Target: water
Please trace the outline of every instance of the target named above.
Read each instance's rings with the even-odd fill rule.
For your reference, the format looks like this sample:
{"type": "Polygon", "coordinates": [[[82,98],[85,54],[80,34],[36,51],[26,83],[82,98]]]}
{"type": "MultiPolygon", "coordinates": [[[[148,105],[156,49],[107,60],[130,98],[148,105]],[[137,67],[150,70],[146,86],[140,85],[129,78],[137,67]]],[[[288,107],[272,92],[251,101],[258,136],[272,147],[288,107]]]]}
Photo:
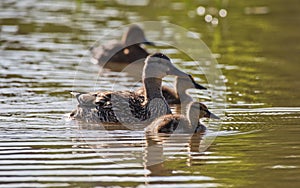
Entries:
{"type": "MultiPolygon", "coordinates": [[[[277,0],[243,2],[221,1],[197,1],[188,3],[168,1],[139,1],[141,5],[125,6],[126,1],[105,1],[93,2],[71,1],[36,1],[32,0],[20,1],[0,1],[0,20],[1,24],[0,43],[1,48],[0,79],[0,187],[99,187],[103,186],[138,187],[150,186],[159,187],[299,187],[300,166],[299,131],[300,106],[299,77],[299,11],[298,1],[292,0],[287,3],[277,0]],[[209,148],[203,152],[197,152],[202,138],[192,137],[188,141],[186,135],[170,140],[165,136],[153,137],[146,137],[143,131],[117,130],[107,131],[96,125],[84,124],[67,120],[66,116],[76,105],[76,101],[68,92],[73,90],[92,91],[99,89],[108,90],[113,88],[124,89],[133,89],[139,86],[138,82],[125,74],[106,70],[97,78],[99,68],[89,62],[87,49],[99,38],[122,25],[144,20],[162,20],[177,24],[193,32],[202,38],[217,58],[219,66],[225,77],[227,92],[226,110],[219,131],[213,131],[208,134],[218,136],[209,148]],[[203,8],[214,18],[212,22],[208,23],[210,17],[201,16],[203,8]],[[226,17],[216,16],[220,8],[227,11],[226,17]],[[154,160],[155,165],[146,166],[154,160]],[[183,146],[181,140],[186,139],[183,146]],[[120,83],[115,79],[122,79],[120,83]]],[[[163,46],[158,46],[166,53],[184,70],[191,71],[199,82],[207,86],[205,77],[199,72],[195,72],[192,62],[181,64],[190,60],[174,49],[163,46]]],[[[200,97],[214,111],[210,98],[204,92],[200,97]]],[[[157,38],[156,33],[147,33],[148,38],[157,38]]],[[[122,34],[121,30],[112,34],[118,36],[122,34]]],[[[148,50],[155,51],[155,47],[148,50]]]]}

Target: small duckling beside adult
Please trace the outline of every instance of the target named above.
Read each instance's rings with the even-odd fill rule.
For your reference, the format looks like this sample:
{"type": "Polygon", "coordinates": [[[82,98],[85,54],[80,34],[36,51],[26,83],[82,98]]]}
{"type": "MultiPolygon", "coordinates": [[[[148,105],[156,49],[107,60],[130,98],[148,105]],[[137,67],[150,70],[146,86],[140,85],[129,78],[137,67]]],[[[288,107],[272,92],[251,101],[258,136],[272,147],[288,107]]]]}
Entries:
{"type": "Polygon", "coordinates": [[[144,31],[137,25],[131,25],[128,29],[123,35],[121,41],[114,40],[100,46],[96,47],[91,47],[90,52],[91,50],[92,57],[91,61],[96,64],[107,67],[111,63],[116,63],[112,66],[107,68],[115,67],[119,67],[114,65],[127,65],[134,62],[138,61],[138,62],[143,64],[144,60],[149,54],[145,49],[141,47],[141,44],[154,45],[154,43],[147,40],[145,36],[144,31]]]}
{"type": "Polygon", "coordinates": [[[152,121],[156,118],[166,114],[172,114],[169,106],[162,94],[161,88],[162,78],[168,75],[172,75],[185,78],[190,79],[190,75],[181,71],[174,66],[169,58],[165,54],[157,53],[147,57],[143,71],[143,75],[142,79],[145,90],[143,97],[135,92],[127,91],[110,91],[93,93],[86,93],[82,96],[78,95],[76,99],[80,99],[79,104],[76,109],[72,111],[70,118],[82,120],[89,122],[123,123],[131,124],[144,122],[148,123],[152,121]],[[84,98],[88,99],[88,104],[92,106],[82,105],[84,98]],[[85,96],[87,95],[93,95],[91,96],[85,96]],[[94,100],[90,100],[94,97],[94,100]]]}
{"type": "Polygon", "coordinates": [[[205,132],[206,128],[206,127],[199,122],[199,118],[200,119],[204,117],[214,119],[219,119],[219,117],[209,111],[207,107],[203,104],[198,102],[191,102],[186,106],[187,108],[187,114],[169,114],[162,116],[158,118],[149,125],[147,126],[145,130],[147,134],[168,133],[173,133],[177,130],[181,133],[201,133],[205,132]]]}
{"type": "MultiPolygon", "coordinates": [[[[147,126],[146,131],[147,134],[166,133],[173,133],[180,125],[181,129],[181,132],[186,133],[204,133],[206,129],[204,125],[200,123],[199,119],[203,118],[203,117],[215,119],[219,119],[219,117],[209,111],[207,107],[202,103],[197,102],[193,102],[193,98],[187,93],[187,89],[192,87],[190,85],[191,83],[185,78],[179,78],[179,76],[176,80],[176,90],[171,93],[171,99],[176,99],[180,101],[181,107],[181,114],[169,114],[162,116],[158,118],[149,125],[147,126]]],[[[191,76],[192,82],[195,82],[191,76]]],[[[201,90],[205,87],[200,87],[201,90]]]]}

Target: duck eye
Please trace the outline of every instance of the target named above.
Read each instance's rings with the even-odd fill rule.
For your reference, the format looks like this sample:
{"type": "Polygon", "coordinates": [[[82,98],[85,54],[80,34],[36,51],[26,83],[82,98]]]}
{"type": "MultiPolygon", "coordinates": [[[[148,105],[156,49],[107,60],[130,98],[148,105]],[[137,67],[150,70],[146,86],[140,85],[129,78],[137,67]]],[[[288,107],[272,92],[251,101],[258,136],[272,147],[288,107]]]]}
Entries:
{"type": "Polygon", "coordinates": [[[125,55],[129,54],[129,49],[125,48],[123,51],[123,52],[125,55]]]}

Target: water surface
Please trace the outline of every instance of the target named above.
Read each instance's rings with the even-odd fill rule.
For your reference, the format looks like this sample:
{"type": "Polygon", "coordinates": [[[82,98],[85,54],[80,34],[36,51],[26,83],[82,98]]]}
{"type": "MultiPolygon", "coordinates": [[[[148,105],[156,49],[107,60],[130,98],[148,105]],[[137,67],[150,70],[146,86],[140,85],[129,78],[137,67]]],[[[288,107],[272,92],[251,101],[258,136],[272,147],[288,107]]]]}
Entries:
{"type": "MultiPolygon", "coordinates": [[[[299,187],[300,163],[299,135],[300,101],[299,53],[300,47],[299,23],[300,19],[298,1],[292,0],[288,3],[278,0],[253,1],[249,2],[217,1],[197,1],[188,3],[173,1],[139,1],[140,4],[132,6],[126,5],[126,1],[36,1],[32,0],[18,1],[0,1],[0,21],[1,25],[0,40],[1,53],[0,68],[0,187],[99,187],[103,186],[138,187],[150,186],[159,187],[299,187]],[[115,37],[120,37],[123,31],[117,29],[122,25],[149,20],[168,22],[179,25],[195,33],[206,43],[216,57],[225,80],[227,97],[225,113],[218,131],[208,132],[218,136],[211,146],[203,152],[197,152],[202,138],[180,136],[171,140],[163,136],[153,137],[146,137],[143,131],[118,130],[106,131],[96,125],[67,121],[65,117],[76,105],[76,101],[68,92],[73,90],[86,91],[117,89],[134,89],[139,86],[138,82],[124,73],[120,73],[107,69],[98,78],[99,66],[89,63],[88,48],[113,29],[115,37]],[[218,14],[222,8],[228,13],[223,17],[218,14]],[[147,166],[151,160],[156,160],[155,165],[147,166]],[[209,22],[207,15],[212,15],[213,21],[209,22]]],[[[173,59],[176,65],[193,74],[200,83],[210,87],[203,73],[195,71],[190,59],[179,51],[167,46],[158,46],[173,59]]],[[[206,97],[205,92],[198,96],[214,111],[211,97],[206,97]]],[[[146,37],[156,39],[157,34],[149,32],[146,37]]],[[[148,50],[155,51],[155,47],[148,50]]],[[[166,83],[171,84],[167,78],[166,83]]]]}

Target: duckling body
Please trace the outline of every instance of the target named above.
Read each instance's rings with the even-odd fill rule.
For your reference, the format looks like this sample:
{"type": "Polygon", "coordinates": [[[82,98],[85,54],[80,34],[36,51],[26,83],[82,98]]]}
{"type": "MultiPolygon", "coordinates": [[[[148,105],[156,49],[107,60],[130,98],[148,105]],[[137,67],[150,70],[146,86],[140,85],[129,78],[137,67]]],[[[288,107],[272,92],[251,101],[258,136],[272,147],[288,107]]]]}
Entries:
{"type": "Polygon", "coordinates": [[[178,128],[179,122],[180,122],[188,126],[189,126],[189,122],[187,118],[183,115],[177,114],[169,114],[158,118],[154,121],[148,126],[147,125],[146,132],[149,133],[172,133],[178,128]]]}
{"type": "Polygon", "coordinates": [[[168,133],[172,133],[179,128],[178,132],[189,133],[201,133],[205,132],[206,128],[204,125],[199,122],[199,119],[205,117],[216,119],[218,119],[218,117],[209,111],[208,111],[207,107],[203,104],[198,102],[192,102],[187,105],[187,111],[188,113],[184,115],[176,114],[170,114],[162,116],[158,118],[149,125],[146,128],[146,132],[147,134],[168,133]]]}
{"type": "Polygon", "coordinates": [[[90,50],[92,54],[92,62],[96,63],[102,66],[103,66],[107,63],[111,62],[122,63],[131,63],[137,61],[141,61],[142,64],[149,53],[139,45],[144,44],[153,45],[153,43],[148,41],[145,36],[143,31],[140,27],[136,25],[131,25],[128,30],[123,36],[121,41],[111,41],[104,45],[97,47],[92,47],[90,50]]]}
{"type": "MultiPolygon", "coordinates": [[[[160,53],[156,53],[147,57],[147,58],[143,72],[143,83],[145,90],[145,95],[140,95],[135,92],[125,91],[117,91],[97,92],[93,102],[89,102],[89,104],[95,104],[87,107],[79,104],[75,110],[71,114],[71,118],[89,121],[98,122],[127,123],[129,124],[143,122],[148,122],[152,121],[156,118],[166,114],[171,114],[171,111],[166,101],[162,95],[161,86],[163,77],[167,75],[172,75],[189,78],[189,75],[175,68],[168,57],[160,53]]],[[[95,93],[91,93],[91,95],[95,95],[95,93]]],[[[85,97],[89,99],[91,97],[85,97]]]]}

